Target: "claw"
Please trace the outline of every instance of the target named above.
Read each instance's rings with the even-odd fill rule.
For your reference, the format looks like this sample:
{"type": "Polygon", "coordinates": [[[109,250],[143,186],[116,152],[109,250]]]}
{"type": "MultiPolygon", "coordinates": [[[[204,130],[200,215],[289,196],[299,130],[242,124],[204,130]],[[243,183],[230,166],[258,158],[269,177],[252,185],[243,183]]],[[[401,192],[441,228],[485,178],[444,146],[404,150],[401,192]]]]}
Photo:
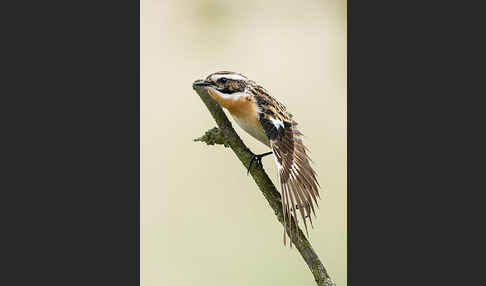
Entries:
{"type": "Polygon", "coordinates": [[[247,168],[247,174],[248,176],[253,162],[255,159],[256,155],[253,154],[251,158],[250,162],[247,168]]]}
{"type": "Polygon", "coordinates": [[[256,163],[262,166],[262,158],[273,153],[274,152],[266,152],[268,153],[258,154],[260,155],[252,154],[249,164],[247,168],[247,175],[249,174],[253,163],[256,159],[256,163]]]}

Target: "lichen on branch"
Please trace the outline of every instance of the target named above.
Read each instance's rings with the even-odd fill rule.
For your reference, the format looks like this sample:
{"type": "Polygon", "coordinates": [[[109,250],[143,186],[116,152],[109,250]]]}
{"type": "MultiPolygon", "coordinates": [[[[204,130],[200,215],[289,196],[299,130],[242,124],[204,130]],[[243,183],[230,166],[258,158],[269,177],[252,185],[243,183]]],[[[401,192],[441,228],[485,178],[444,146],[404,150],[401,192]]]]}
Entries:
{"type": "Polygon", "coordinates": [[[204,135],[198,138],[194,139],[195,142],[204,142],[208,145],[213,145],[217,144],[220,145],[224,145],[225,147],[229,147],[229,144],[225,142],[225,138],[223,133],[219,128],[215,127],[211,129],[207,131],[206,131],[204,135]]]}

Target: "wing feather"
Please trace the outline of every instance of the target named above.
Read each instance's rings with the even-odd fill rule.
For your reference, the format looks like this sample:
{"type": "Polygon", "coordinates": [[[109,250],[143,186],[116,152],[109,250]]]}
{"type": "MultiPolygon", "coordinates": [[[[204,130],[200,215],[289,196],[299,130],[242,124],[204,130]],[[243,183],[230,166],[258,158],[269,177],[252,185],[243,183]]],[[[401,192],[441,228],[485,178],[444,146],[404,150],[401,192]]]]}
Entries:
{"type": "MultiPolygon", "coordinates": [[[[294,121],[283,105],[279,103],[272,97],[266,94],[263,96],[256,96],[255,99],[260,109],[259,118],[261,124],[270,142],[270,146],[273,151],[275,160],[277,165],[281,188],[284,220],[291,222],[293,217],[295,225],[298,229],[299,223],[297,208],[304,223],[306,234],[308,237],[307,218],[313,228],[311,214],[316,216],[314,204],[318,207],[318,202],[317,198],[320,198],[316,174],[310,165],[311,160],[306,152],[309,149],[303,144],[302,139],[303,134],[297,129],[297,122],[294,121]]],[[[286,244],[286,233],[284,229],[284,244],[286,244]]],[[[290,238],[290,246],[292,246],[292,241],[290,238]]],[[[292,232],[289,233],[291,238],[292,232]]]]}

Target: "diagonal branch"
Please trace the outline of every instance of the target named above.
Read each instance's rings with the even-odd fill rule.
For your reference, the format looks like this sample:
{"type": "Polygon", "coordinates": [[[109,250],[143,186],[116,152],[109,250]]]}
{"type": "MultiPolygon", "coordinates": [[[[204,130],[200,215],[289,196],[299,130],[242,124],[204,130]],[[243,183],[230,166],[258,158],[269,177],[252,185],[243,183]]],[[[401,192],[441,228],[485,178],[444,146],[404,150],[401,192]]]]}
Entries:
{"type": "MultiPolygon", "coordinates": [[[[208,145],[221,144],[226,147],[230,147],[245,167],[249,164],[252,154],[235,131],[221,107],[211,98],[204,87],[192,86],[208,109],[215,120],[219,128],[214,128],[208,131],[201,137],[193,141],[205,141],[208,145]]],[[[296,228],[295,223],[287,221],[285,227],[286,231],[294,244],[300,253],[314,276],[317,285],[332,286],[336,285],[331,279],[322,263],[309,242],[300,228],[296,228]]],[[[268,176],[263,168],[256,163],[250,173],[259,188],[276,214],[278,221],[284,225],[284,220],[281,200],[281,196],[268,176]]]]}

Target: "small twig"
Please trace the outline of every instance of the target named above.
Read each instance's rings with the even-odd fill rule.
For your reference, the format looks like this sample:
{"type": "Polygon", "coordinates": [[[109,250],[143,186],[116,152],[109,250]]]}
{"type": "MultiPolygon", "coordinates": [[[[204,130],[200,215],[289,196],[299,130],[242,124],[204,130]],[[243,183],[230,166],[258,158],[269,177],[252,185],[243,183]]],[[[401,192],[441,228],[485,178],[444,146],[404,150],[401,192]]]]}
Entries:
{"type": "MultiPolygon", "coordinates": [[[[205,104],[212,116],[215,120],[219,128],[214,127],[213,129],[209,130],[201,137],[193,141],[198,141],[205,142],[209,145],[220,144],[226,147],[230,147],[244,166],[248,166],[252,153],[246,146],[233,128],[231,123],[221,108],[209,95],[204,87],[192,86],[205,104]]],[[[285,227],[287,233],[307,264],[315,279],[317,285],[324,286],[335,286],[335,284],[331,279],[322,263],[309,242],[300,228],[296,228],[295,223],[287,221],[285,227]]],[[[263,168],[256,163],[250,173],[259,188],[276,214],[278,221],[284,225],[284,220],[281,202],[281,196],[268,176],[263,168]]]]}

